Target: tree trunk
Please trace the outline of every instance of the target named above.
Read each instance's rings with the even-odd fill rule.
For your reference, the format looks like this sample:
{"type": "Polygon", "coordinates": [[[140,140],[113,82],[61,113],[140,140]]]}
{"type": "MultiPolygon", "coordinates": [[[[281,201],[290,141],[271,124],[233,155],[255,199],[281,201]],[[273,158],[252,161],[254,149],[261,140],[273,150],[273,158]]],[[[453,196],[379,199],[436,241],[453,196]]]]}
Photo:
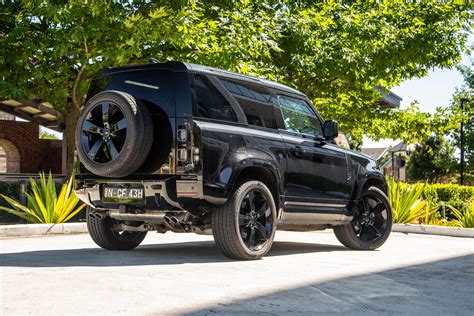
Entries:
{"type": "Polygon", "coordinates": [[[62,114],[64,119],[65,129],[63,135],[63,139],[66,143],[66,152],[63,159],[67,159],[62,163],[65,163],[67,176],[70,177],[74,169],[75,144],[75,133],[77,122],[80,112],[80,111],[77,107],[70,104],[64,109],[62,114]]]}

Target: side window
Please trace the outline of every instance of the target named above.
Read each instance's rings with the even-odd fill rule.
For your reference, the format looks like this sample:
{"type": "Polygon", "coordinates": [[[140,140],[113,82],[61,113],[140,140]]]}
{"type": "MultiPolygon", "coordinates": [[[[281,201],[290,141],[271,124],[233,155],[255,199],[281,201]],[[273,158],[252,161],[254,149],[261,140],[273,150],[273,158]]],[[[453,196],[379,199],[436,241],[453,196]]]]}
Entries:
{"type": "Polygon", "coordinates": [[[194,75],[194,88],[195,94],[194,98],[195,110],[195,116],[201,117],[226,121],[237,122],[238,120],[235,111],[227,100],[217,89],[206,76],[198,74],[194,75]]]}
{"type": "Polygon", "coordinates": [[[277,129],[274,114],[275,112],[271,94],[268,90],[262,87],[248,83],[233,81],[226,79],[220,79],[224,86],[240,105],[246,117],[248,124],[251,125],[277,129]]]}
{"type": "Polygon", "coordinates": [[[311,109],[309,104],[305,101],[294,98],[283,96],[278,96],[278,102],[282,110],[284,122],[286,130],[303,134],[308,134],[317,137],[323,137],[323,132],[321,122],[311,109]]]}

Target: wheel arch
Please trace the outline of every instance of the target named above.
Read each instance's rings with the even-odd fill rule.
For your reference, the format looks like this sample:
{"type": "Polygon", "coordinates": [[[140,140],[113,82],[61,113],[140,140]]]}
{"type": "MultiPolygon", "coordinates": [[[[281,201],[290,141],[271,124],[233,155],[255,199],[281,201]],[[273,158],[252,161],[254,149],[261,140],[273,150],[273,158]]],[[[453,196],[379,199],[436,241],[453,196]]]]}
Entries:
{"type": "Polygon", "coordinates": [[[360,189],[358,192],[357,196],[360,196],[361,193],[368,189],[368,188],[373,186],[378,188],[383,192],[386,194],[388,189],[386,182],[382,174],[371,174],[364,178],[364,181],[362,181],[362,186],[361,184],[360,189]]]}
{"type": "Polygon", "coordinates": [[[373,186],[381,190],[385,194],[387,195],[388,189],[384,176],[381,173],[375,172],[373,173],[367,173],[358,177],[353,189],[350,203],[348,207],[348,210],[346,215],[353,216],[356,214],[357,210],[356,208],[359,198],[364,191],[373,186]]]}
{"type": "Polygon", "coordinates": [[[251,180],[256,180],[261,182],[265,184],[271,192],[277,209],[277,215],[278,217],[281,207],[280,198],[281,192],[281,188],[279,184],[281,182],[277,171],[267,166],[251,165],[241,169],[236,172],[232,178],[229,192],[235,192],[241,182],[246,179],[251,180]]]}

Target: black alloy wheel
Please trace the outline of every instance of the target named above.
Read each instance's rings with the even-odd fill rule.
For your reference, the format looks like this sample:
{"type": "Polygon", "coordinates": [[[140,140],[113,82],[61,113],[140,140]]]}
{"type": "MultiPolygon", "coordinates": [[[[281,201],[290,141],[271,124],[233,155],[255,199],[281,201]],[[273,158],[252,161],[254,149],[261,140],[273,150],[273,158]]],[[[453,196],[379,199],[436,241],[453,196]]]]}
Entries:
{"type": "Polygon", "coordinates": [[[123,149],[127,134],[127,120],[124,114],[115,103],[104,101],[95,105],[88,114],[81,127],[82,140],[81,144],[88,158],[96,163],[107,163],[115,159],[123,149]]]}
{"type": "Polygon", "coordinates": [[[257,251],[263,248],[270,238],[272,234],[274,224],[271,209],[265,196],[259,190],[250,190],[240,204],[239,219],[239,226],[240,236],[247,247],[249,249],[253,251],[257,251]]]}
{"type": "Polygon", "coordinates": [[[264,183],[254,180],[242,180],[235,191],[224,206],[220,209],[216,209],[212,211],[211,223],[214,239],[219,249],[229,258],[241,260],[253,260],[261,258],[268,253],[272,246],[275,234],[277,221],[277,212],[275,202],[272,193],[264,183]]]}
{"type": "Polygon", "coordinates": [[[77,122],[76,135],[77,152],[80,160],[86,169],[98,176],[119,178],[129,175],[137,170],[146,161],[153,142],[153,133],[154,129],[152,120],[147,108],[141,101],[137,101],[132,95],[119,91],[111,91],[107,90],[97,94],[88,101],[77,122]]]}
{"type": "Polygon", "coordinates": [[[385,193],[376,187],[370,187],[360,195],[357,205],[357,212],[350,223],[343,225],[338,225],[333,227],[334,232],[339,241],[348,248],[356,250],[373,250],[378,248],[384,244],[390,234],[392,225],[392,210],[388,198],[385,193]]]}
{"type": "Polygon", "coordinates": [[[380,197],[373,194],[367,194],[359,200],[358,206],[359,212],[351,223],[359,239],[364,242],[375,242],[383,236],[387,230],[389,226],[387,221],[388,217],[388,212],[387,207],[380,197]]]}

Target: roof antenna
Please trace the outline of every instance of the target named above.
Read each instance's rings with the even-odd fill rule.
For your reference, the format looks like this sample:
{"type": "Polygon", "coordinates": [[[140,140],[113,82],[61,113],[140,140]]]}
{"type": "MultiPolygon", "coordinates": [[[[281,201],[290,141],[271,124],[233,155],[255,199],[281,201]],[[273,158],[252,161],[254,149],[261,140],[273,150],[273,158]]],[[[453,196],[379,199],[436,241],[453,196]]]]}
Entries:
{"type": "Polygon", "coordinates": [[[159,63],[161,62],[157,59],[153,57],[150,57],[149,61],[152,63],[159,63]]]}

